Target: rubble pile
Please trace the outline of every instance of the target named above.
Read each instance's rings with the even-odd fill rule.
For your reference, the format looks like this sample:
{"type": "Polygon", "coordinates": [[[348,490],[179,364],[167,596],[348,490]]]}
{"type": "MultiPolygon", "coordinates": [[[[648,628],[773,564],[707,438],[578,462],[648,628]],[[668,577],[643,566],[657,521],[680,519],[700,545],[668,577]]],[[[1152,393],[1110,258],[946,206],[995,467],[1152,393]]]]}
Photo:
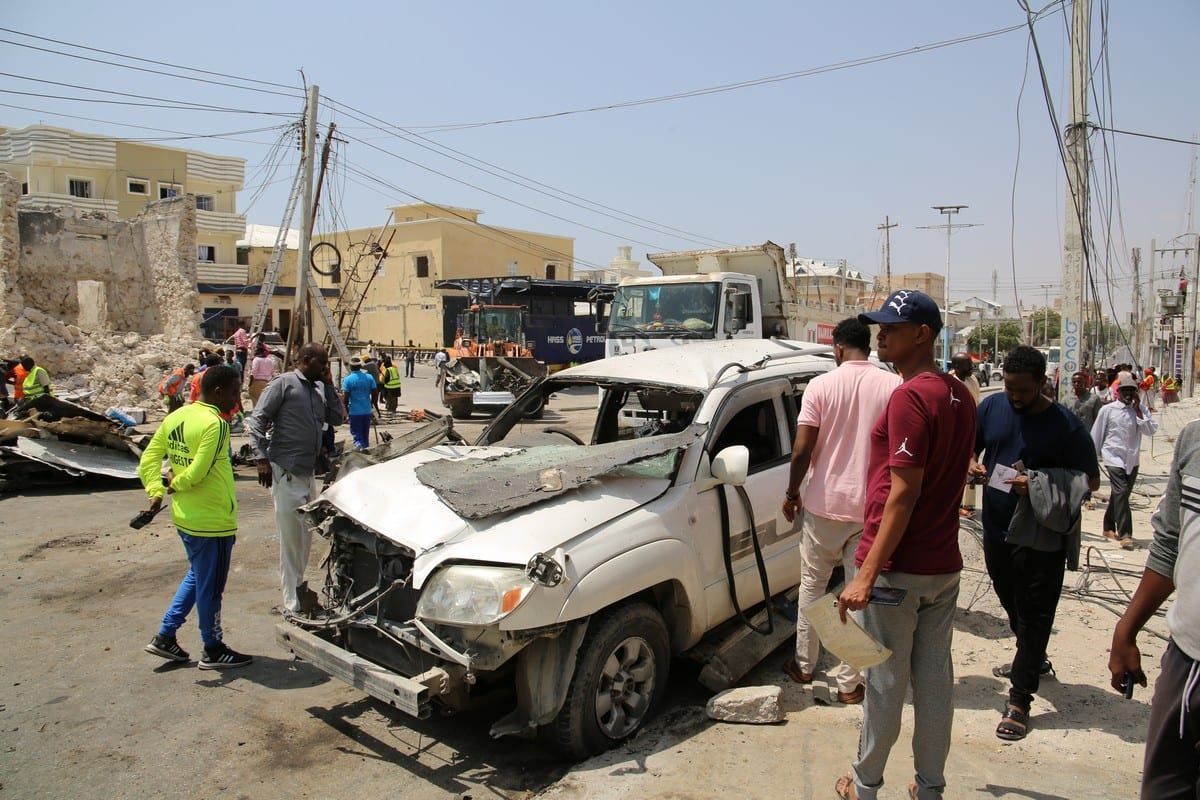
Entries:
{"type": "Polygon", "coordinates": [[[135,332],[87,332],[33,308],[26,308],[9,328],[0,331],[0,352],[15,357],[28,352],[51,374],[55,393],[86,395],[89,404],[100,409],[110,406],[133,406],[153,410],[160,406],[158,387],[165,372],[188,363],[196,363],[200,340],[182,340],[159,334],[144,336],[135,332]]]}

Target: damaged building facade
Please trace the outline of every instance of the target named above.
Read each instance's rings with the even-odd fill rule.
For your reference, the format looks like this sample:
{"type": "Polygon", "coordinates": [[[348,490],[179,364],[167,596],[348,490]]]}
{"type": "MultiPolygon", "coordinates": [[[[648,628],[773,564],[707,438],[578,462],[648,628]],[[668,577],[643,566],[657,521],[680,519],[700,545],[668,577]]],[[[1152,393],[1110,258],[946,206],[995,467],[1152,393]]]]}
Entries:
{"type": "Polygon", "coordinates": [[[0,354],[28,353],[53,374],[56,391],[93,391],[95,404],[138,405],[154,399],[162,372],[193,358],[199,342],[200,300],[196,290],[196,211],[193,197],[173,197],[151,203],[130,220],[117,220],[104,211],[85,211],[67,206],[39,206],[23,203],[21,183],[0,171],[0,354]]]}

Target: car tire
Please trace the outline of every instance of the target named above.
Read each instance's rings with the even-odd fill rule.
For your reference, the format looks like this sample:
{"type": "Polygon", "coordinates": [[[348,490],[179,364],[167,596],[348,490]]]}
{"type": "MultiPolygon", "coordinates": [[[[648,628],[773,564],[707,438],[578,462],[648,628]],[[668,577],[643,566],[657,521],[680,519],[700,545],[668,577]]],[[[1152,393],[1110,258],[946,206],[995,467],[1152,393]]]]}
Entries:
{"type": "Polygon", "coordinates": [[[593,618],[577,656],[575,669],[563,706],[556,717],[540,731],[547,744],[568,758],[581,760],[608,750],[637,732],[657,710],[665,693],[670,663],[669,635],[660,613],[647,603],[636,603],[619,607],[593,618]]]}
{"type": "Polygon", "coordinates": [[[454,419],[463,420],[469,420],[472,416],[474,410],[472,401],[454,403],[451,407],[451,414],[454,419]]]}

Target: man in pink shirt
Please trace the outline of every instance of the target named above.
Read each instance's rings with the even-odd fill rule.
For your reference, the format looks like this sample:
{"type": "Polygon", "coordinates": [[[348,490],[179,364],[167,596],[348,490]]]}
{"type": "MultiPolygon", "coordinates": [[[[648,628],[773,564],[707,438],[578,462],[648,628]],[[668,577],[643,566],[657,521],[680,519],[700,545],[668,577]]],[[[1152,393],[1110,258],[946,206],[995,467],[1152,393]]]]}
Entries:
{"type": "MultiPolygon", "coordinates": [[[[802,512],[801,548],[803,567],[798,604],[803,609],[823,596],[835,565],[843,563],[848,581],[855,573],[854,555],[863,529],[867,468],[871,431],[884,410],[894,389],[902,383],[899,376],[869,363],[871,329],[854,317],[840,322],[832,332],[836,369],[812,380],[804,392],[791,459],[790,476],[782,511],[789,522],[802,512]],[[801,497],[799,489],[807,474],[808,482],[801,497]]],[[[818,641],[802,613],[797,619],[796,656],[785,663],[784,671],[798,683],[811,683],[820,652],[818,641]]],[[[830,673],[838,684],[837,700],[847,704],[861,703],[865,692],[860,672],[843,663],[830,673]]]]}

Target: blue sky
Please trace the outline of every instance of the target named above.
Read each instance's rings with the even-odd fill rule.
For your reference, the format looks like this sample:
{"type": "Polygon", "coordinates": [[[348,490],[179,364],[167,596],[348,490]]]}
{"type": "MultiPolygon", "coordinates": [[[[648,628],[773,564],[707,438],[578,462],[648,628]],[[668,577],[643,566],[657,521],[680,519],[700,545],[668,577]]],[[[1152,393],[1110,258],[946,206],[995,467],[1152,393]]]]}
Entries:
{"type": "MultiPolygon", "coordinates": [[[[983,225],[955,235],[952,283],[959,293],[989,294],[992,269],[999,272],[1001,301],[1012,303],[1010,195],[1018,142],[1016,108],[1028,37],[1018,32],[879,63],[731,92],[616,110],[426,134],[442,144],[569,192],[654,221],[729,243],[795,242],[801,256],[845,259],[872,275],[881,269],[879,224],[886,213],[902,224],[893,233],[893,271],[943,270],[943,235],[915,227],[940,223],[931,204],[966,203],[961,220],[983,225]]],[[[1024,18],[1016,2],[658,3],[616,1],[602,3],[310,4],[213,2],[190,6],[132,2],[112,5],[18,2],[7,5],[4,27],[129,54],[287,84],[297,84],[299,67],[329,97],[403,126],[429,126],[546,113],[677,92],[827,64],[1019,24],[1024,18]]],[[[676,234],[648,230],[556,201],[325,110],[352,137],[568,221],[508,202],[350,140],[341,152],[352,167],[435,202],[483,209],[492,224],[574,236],[580,261],[606,264],[621,243],[634,244],[634,253],[700,246],[676,234]]],[[[1112,1],[1109,22],[1114,127],[1187,138],[1200,131],[1198,105],[1200,5],[1191,0],[1112,1]]],[[[1063,179],[1033,59],[1020,113],[1022,134],[1015,217],[1016,288],[1025,302],[1040,302],[1040,284],[1060,281],[1063,179]]],[[[1183,145],[1119,136],[1115,139],[1125,234],[1111,268],[1119,308],[1131,290],[1125,246],[1148,248],[1184,231],[1190,149],[1183,145]]],[[[19,75],[233,108],[299,112],[293,99],[147,74],[0,44],[0,70],[19,75]]],[[[41,121],[117,136],[155,136],[130,124],[202,133],[242,130],[280,123],[277,117],[130,107],[5,94],[0,102],[40,109],[36,112],[0,107],[0,121],[18,125],[41,121]],[[54,113],[94,117],[104,123],[57,117],[54,113]]],[[[342,172],[336,183],[339,214],[353,226],[377,225],[403,196],[342,172]]],[[[1060,116],[1066,87],[1066,26],[1060,13],[1038,23],[1039,39],[1060,116]]],[[[175,144],[246,157],[248,184],[260,183],[273,132],[175,144]]],[[[287,190],[286,165],[248,211],[249,221],[277,225],[287,190]]],[[[0,89],[81,96],[91,93],[0,76],[0,89]]],[[[1095,0],[1094,56],[1099,54],[1100,2],[1095,0]]],[[[0,37],[65,50],[9,34],[0,37]]]]}

